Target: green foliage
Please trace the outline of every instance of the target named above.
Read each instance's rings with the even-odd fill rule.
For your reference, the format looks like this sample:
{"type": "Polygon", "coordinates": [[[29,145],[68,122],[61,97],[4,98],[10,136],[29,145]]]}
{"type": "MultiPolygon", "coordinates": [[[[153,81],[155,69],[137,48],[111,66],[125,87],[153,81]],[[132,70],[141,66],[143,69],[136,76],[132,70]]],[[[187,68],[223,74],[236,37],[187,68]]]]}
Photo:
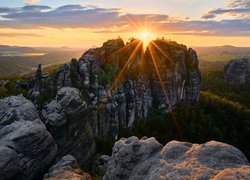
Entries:
{"type": "Polygon", "coordinates": [[[54,90],[48,89],[47,90],[42,92],[42,94],[38,96],[38,102],[40,102],[42,104],[51,100],[56,96],[56,92],[52,91],[54,90]]]}
{"type": "Polygon", "coordinates": [[[103,85],[105,85],[109,84],[113,81],[117,74],[119,70],[119,68],[118,67],[108,63],[105,63],[102,68],[98,69],[97,74],[99,79],[99,83],[103,85]]]}
{"type": "Polygon", "coordinates": [[[218,53],[212,53],[208,54],[201,54],[200,53],[199,58],[201,61],[216,62],[227,62],[232,59],[234,59],[238,57],[238,54],[222,53],[216,54],[218,53]]]}
{"type": "MultiPolygon", "coordinates": [[[[27,82],[30,77],[35,74],[36,71],[20,75],[12,75],[4,76],[0,77],[0,80],[7,80],[11,82],[5,87],[0,87],[0,98],[8,97],[9,96],[13,96],[17,95],[22,94],[25,96],[27,95],[27,91],[23,89],[17,88],[16,89],[16,84],[17,80],[21,82],[27,82]]],[[[53,90],[47,89],[46,90],[38,99],[38,101],[44,102],[54,97],[56,92],[51,91],[53,90]]],[[[56,70],[61,66],[59,65],[53,65],[55,66],[50,66],[43,69],[43,72],[51,74],[52,80],[53,82],[56,78],[56,70]]],[[[43,80],[42,83],[45,84],[45,87],[48,87],[49,83],[52,83],[45,80],[43,80]]]]}
{"type": "Polygon", "coordinates": [[[217,72],[206,72],[202,74],[202,78],[201,87],[202,91],[210,92],[219,96],[224,97],[230,100],[238,102],[244,106],[248,108],[250,108],[250,91],[249,93],[250,88],[250,84],[249,84],[229,85],[224,82],[223,77],[223,72],[219,71],[215,71],[217,72]]]}
{"type": "Polygon", "coordinates": [[[13,96],[21,94],[25,96],[26,96],[27,92],[27,91],[22,89],[16,88],[16,82],[15,78],[11,77],[9,81],[10,81],[9,84],[4,87],[0,87],[0,99],[3,98],[10,96],[13,96]]]}
{"type": "Polygon", "coordinates": [[[180,105],[177,108],[172,114],[165,114],[158,109],[151,109],[147,118],[137,120],[135,124],[131,130],[123,129],[120,133],[119,137],[137,136],[140,138],[144,136],[155,137],[160,143],[164,144],[172,140],[178,140],[199,143],[203,143],[212,140],[222,141],[235,146],[242,150],[249,159],[250,157],[250,146],[248,137],[250,137],[250,112],[237,103],[231,101],[209,93],[202,92],[199,102],[196,106],[180,105]],[[180,134],[178,130],[177,125],[180,130],[180,134]]]}

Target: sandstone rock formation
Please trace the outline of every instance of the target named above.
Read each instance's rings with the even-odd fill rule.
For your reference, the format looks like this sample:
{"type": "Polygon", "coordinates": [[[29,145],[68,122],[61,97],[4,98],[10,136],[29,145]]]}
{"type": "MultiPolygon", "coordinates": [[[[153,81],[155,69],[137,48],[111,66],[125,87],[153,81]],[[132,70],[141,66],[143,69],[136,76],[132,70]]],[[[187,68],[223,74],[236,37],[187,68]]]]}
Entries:
{"type": "Polygon", "coordinates": [[[245,58],[241,58],[243,59],[232,60],[227,63],[224,68],[224,79],[226,83],[231,84],[239,84],[250,83],[250,71],[248,68],[248,60],[245,58]]]}
{"type": "Polygon", "coordinates": [[[191,104],[196,103],[199,97],[200,85],[201,77],[200,72],[198,66],[198,58],[196,52],[192,49],[187,49],[187,47],[173,42],[169,42],[161,40],[154,40],[151,44],[147,49],[145,53],[146,64],[146,68],[151,79],[151,88],[152,94],[154,101],[158,106],[160,108],[166,109],[171,112],[179,102],[183,101],[184,103],[191,104]],[[157,74],[156,67],[158,70],[159,74],[157,74]],[[162,85],[165,89],[165,93],[164,91],[162,85]],[[160,80],[161,77],[162,83],[160,80]]]}
{"type": "Polygon", "coordinates": [[[202,144],[195,144],[183,142],[172,141],[163,146],[156,141],[155,138],[144,138],[139,140],[137,137],[129,137],[131,138],[118,140],[114,146],[111,160],[109,161],[108,168],[104,177],[104,180],[134,179],[138,180],[143,179],[143,180],[166,179],[235,179],[250,179],[250,168],[249,163],[241,151],[230,145],[223,143],[212,141],[202,144]]]}
{"type": "Polygon", "coordinates": [[[45,126],[39,117],[34,105],[30,101],[26,99],[22,96],[12,96],[0,100],[0,175],[1,179],[33,179],[37,177],[43,173],[48,168],[55,158],[57,153],[57,147],[52,136],[47,130],[45,126]]]}
{"type": "Polygon", "coordinates": [[[171,111],[175,108],[177,104],[182,102],[188,104],[194,103],[199,99],[200,81],[201,79],[198,67],[198,59],[195,51],[177,43],[159,40],[153,41],[161,50],[154,47],[152,51],[155,55],[160,74],[160,77],[158,76],[151,53],[148,48],[145,52],[139,40],[133,40],[125,45],[122,39],[116,39],[105,42],[101,48],[92,48],[85,52],[79,60],[72,59],[70,63],[62,65],[53,75],[44,76],[39,66],[36,76],[32,77],[27,86],[31,88],[29,96],[39,109],[43,121],[54,138],[59,148],[58,152],[60,157],[66,154],[72,154],[81,164],[89,160],[94,153],[95,145],[94,137],[100,137],[104,140],[113,140],[117,139],[118,133],[121,128],[130,128],[134,123],[137,118],[143,118],[147,117],[150,107],[154,106],[163,109],[167,112],[171,111]],[[121,76],[111,70],[118,69],[118,73],[123,72],[121,76]],[[112,67],[105,72],[105,65],[112,67]],[[118,81],[111,79],[119,77],[118,81]],[[55,96],[53,92],[57,92],[55,96]]]}
{"type": "MultiPolygon", "coordinates": [[[[59,91],[62,87],[76,87],[84,97],[87,104],[87,109],[92,112],[88,118],[93,120],[98,125],[92,128],[97,134],[105,139],[110,138],[115,139],[120,128],[124,128],[131,127],[138,116],[142,118],[147,117],[148,110],[154,105],[167,111],[171,111],[178,103],[182,102],[190,104],[194,103],[198,100],[201,80],[196,52],[176,43],[172,43],[165,41],[156,40],[154,43],[160,47],[161,51],[155,48],[153,50],[157,57],[157,62],[163,84],[166,90],[166,94],[163,88],[154,66],[149,50],[146,50],[145,54],[141,57],[142,46],[138,46],[139,48],[138,52],[133,57],[133,52],[140,41],[134,40],[126,45],[121,39],[106,41],[101,48],[87,50],[77,62],[74,58],[70,64],[66,64],[60,67],[56,74],[55,85],[59,91]],[[98,71],[106,64],[111,64],[121,70],[127,62],[129,58],[131,62],[125,71],[125,75],[113,89],[110,89],[112,82],[102,84],[98,71]],[[145,60],[141,64],[141,59],[145,60]],[[137,71],[141,69],[141,73],[137,71]]],[[[83,117],[76,117],[80,119],[83,117]]]]}
{"type": "Polygon", "coordinates": [[[54,138],[56,143],[58,146],[58,153],[60,157],[68,153],[70,153],[76,157],[80,163],[86,162],[94,152],[95,147],[93,129],[91,119],[88,118],[90,113],[87,108],[87,104],[84,100],[79,90],[75,88],[68,87],[64,87],[59,90],[55,99],[45,106],[42,112],[42,119],[54,138]]]}
{"type": "Polygon", "coordinates": [[[72,180],[90,180],[92,179],[90,175],[86,173],[83,172],[80,168],[75,158],[71,155],[67,155],[65,156],[53,166],[49,169],[49,172],[45,174],[43,179],[45,180],[58,179],[58,180],[61,179],[61,180],[65,179],[72,180]]]}

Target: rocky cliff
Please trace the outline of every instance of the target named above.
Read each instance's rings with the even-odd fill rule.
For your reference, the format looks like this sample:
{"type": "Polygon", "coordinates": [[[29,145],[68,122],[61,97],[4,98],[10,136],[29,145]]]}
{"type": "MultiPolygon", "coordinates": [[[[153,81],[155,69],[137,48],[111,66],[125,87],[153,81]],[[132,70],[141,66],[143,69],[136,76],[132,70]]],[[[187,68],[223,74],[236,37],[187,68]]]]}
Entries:
{"type": "Polygon", "coordinates": [[[224,79],[226,83],[231,84],[239,84],[250,83],[250,71],[248,67],[248,60],[245,58],[241,58],[243,59],[238,59],[229,61],[225,66],[224,69],[224,79]]]}
{"type": "Polygon", "coordinates": [[[116,142],[113,148],[113,152],[111,158],[108,163],[108,167],[105,175],[103,179],[106,180],[118,180],[125,179],[138,180],[173,179],[250,179],[250,168],[249,163],[241,151],[234,147],[220,142],[212,141],[202,144],[194,144],[185,142],[171,141],[164,146],[157,142],[156,138],[143,138],[139,140],[137,137],[131,137],[127,139],[122,139],[116,142]]]}
{"type": "Polygon", "coordinates": [[[136,118],[142,118],[146,117],[150,107],[154,106],[162,109],[168,112],[173,110],[178,103],[194,104],[199,98],[200,82],[201,78],[198,66],[198,59],[196,53],[193,49],[187,49],[186,46],[163,40],[154,40],[145,51],[145,53],[141,41],[135,39],[125,45],[122,39],[118,39],[105,42],[102,47],[88,50],[82,56],[79,60],[72,59],[70,63],[63,65],[52,74],[43,73],[39,65],[36,75],[31,78],[27,84],[28,92],[28,96],[36,105],[40,113],[42,120],[54,138],[58,148],[58,153],[60,157],[71,152],[81,164],[90,159],[94,152],[95,148],[95,142],[94,137],[102,137],[103,140],[108,139],[116,140],[120,128],[128,128],[132,126],[136,118]]]}
{"type": "Polygon", "coordinates": [[[46,128],[44,124],[41,120],[36,110],[34,105],[28,100],[22,96],[12,96],[7,98],[0,100],[0,179],[33,179],[37,178],[43,174],[55,159],[57,154],[57,146],[53,138],[46,128]]]}

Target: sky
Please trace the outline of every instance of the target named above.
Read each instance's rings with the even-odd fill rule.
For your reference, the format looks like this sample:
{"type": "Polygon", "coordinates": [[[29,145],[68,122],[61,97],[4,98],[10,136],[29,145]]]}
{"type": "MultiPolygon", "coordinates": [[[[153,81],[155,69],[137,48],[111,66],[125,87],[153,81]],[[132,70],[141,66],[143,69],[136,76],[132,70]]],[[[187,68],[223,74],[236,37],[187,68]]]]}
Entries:
{"type": "Polygon", "coordinates": [[[223,45],[246,46],[250,46],[250,0],[151,0],[0,0],[0,34],[1,44],[9,45],[28,46],[54,46],[59,47],[63,46],[74,47],[87,47],[98,46],[108,39],[116,38],[120,36],[126,41],[132,37],[140,37],[141,32],[148,32],[150,38],[163,37],[170,39],[189,46],[218,46],[223,45]]]}

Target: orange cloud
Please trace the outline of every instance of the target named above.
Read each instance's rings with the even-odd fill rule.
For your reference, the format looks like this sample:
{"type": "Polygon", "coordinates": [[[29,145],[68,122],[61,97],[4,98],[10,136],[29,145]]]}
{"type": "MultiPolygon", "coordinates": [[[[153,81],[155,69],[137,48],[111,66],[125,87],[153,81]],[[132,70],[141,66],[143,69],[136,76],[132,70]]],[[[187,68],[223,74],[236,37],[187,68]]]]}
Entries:
{"type": "Polygon", "coordinates": [[[24,0],[24,2],[29,3],[36,3],[40,1],[41,0],[24,0]]]}

